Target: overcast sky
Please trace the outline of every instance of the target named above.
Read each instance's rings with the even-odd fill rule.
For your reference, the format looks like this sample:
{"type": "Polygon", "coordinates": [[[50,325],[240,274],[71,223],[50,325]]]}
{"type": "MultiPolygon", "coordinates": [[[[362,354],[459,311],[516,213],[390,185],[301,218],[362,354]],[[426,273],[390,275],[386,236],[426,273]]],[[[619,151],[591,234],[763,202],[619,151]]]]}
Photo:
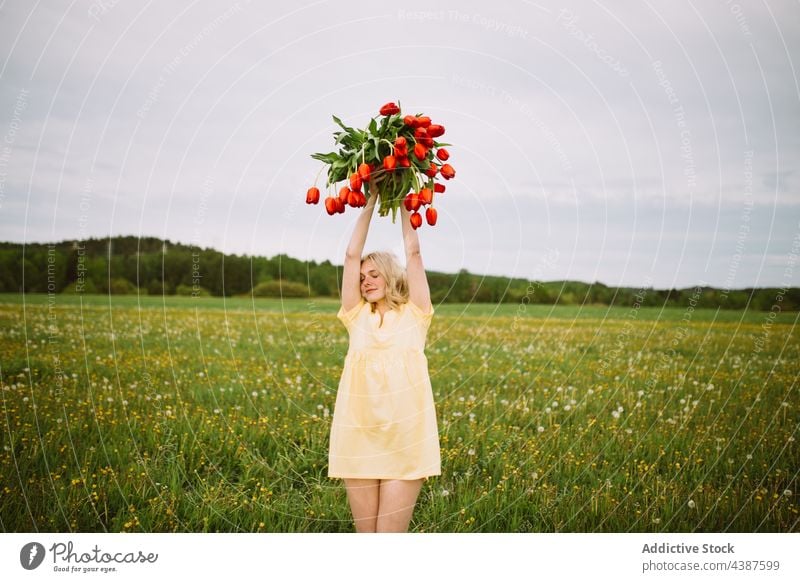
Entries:
{"type": "MultiPolygon", "coordinates": [[[[426,268],[549,280],[567,279],[626,286],[685,287],[704,283],[719,287],[800,286],[800,87],[800,5],[795,0],[738,3],[733,1],[485,2],[202,2],[143,3],[118,0],[32,3],[16,0],[0,7],[0,223],[3,241],[37,242],[123,235],[152,236],[248,255],[288,254],[301,259],[341,262],[358,209],[329,217],[322,206],[306,206],[305,193],[322,166],[309,154],[333,149],[333,113],[351,125],[364,127],[386,101],[400,101],[405,114],[424,112],[445,126],[456,177],[436,200],[439,224],[418,229],[426,268]]],[[[386,248],[402,255],[400,225],[375,215],[366,250],[386,248]]],[[[324,173],[316,184],[324,191],[324,173]]]]}

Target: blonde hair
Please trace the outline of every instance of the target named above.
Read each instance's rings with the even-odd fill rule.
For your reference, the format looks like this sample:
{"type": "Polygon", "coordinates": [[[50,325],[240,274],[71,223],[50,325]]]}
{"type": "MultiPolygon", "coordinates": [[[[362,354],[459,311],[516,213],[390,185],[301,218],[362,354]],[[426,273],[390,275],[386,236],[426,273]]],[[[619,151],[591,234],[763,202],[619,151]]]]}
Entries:
{"type": "MultiPolygon", "coordinates": [[[[406,271],[401,266],[395,255],[393,253],[382,251],[376,251],[363,256],[361,260],[362,266],[365,260],[371,260],[375,266],[376,270],[381,274],[386,284],[385,299],[386,303],[390,309],[396,309],[409,300],[409,292],[406,271]]],[[[371,310],[374,314],[376,307],[376,303],[371,303],[371,310]]]]}

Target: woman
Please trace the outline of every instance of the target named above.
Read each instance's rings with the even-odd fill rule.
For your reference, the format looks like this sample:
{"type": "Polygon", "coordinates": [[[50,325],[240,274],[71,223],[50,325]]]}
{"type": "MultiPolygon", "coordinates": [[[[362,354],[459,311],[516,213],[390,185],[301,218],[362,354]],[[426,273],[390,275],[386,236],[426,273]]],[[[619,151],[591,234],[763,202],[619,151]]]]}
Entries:
{"type": "Polygon", "coordinates": [[[373,194],[357,220],[345,258],[342,283],[342,305],[337,315],[349,332],[349,347],[337,394],[330,436],[329,477],[343,479],[357,532],[403,532],[407,530],[423,481],[430,476],[441,474],[441,461],[435,408],[424,349],[427,333],[433,313],[429,289],[421,257],[418,236],[409,223],[409,212],[401,205],[401,220],[407,264],[405,273],[390,253],[375,252],[361,258],[376,198],[373,194]]]}

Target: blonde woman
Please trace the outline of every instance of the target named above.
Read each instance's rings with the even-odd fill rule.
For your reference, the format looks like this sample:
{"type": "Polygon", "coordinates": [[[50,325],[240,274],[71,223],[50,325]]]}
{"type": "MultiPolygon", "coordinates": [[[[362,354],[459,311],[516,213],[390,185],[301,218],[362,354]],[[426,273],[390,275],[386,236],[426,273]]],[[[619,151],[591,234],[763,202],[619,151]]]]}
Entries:
{"type": "Polygon", "coordinates": [[[357,532],[406,532],[423,482],[430,476],[441,474],[441,459],[435,407],[424,348],[433,310],[417,234],[409,223],[409,212],[401,205],[401,220],[407,264],[405,272],[390,253],[374,252],[361,258],[377,196],[371,196],[356,223],[345,257],[342,282],[342,305],[337,315],[349,332],[349,347],[339,385],[331,427],[328,477],[343,479],[357,532]]]}

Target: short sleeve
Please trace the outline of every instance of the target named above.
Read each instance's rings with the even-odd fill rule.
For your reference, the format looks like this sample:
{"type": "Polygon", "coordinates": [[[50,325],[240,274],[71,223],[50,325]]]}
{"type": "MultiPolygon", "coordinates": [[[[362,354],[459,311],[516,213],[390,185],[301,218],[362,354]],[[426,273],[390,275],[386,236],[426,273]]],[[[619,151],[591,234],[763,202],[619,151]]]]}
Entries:
{"type": "Polygon", "coordinates": [[[337,314],[337,317],[349,331],[352,324],[355,320],[360,312],[362,307],[366,304],[366,301],[361,297],[358,303],[348,311],[345,311],[343,304],[337,314]]]}
{"type": "Polygon", "coordinates": [[[435,310],[432,304],[429,313],[424,313],[416,304],[409,300],[407,305],[415,317],[423,326],[426,330],[429,327],[435,310]]]}

